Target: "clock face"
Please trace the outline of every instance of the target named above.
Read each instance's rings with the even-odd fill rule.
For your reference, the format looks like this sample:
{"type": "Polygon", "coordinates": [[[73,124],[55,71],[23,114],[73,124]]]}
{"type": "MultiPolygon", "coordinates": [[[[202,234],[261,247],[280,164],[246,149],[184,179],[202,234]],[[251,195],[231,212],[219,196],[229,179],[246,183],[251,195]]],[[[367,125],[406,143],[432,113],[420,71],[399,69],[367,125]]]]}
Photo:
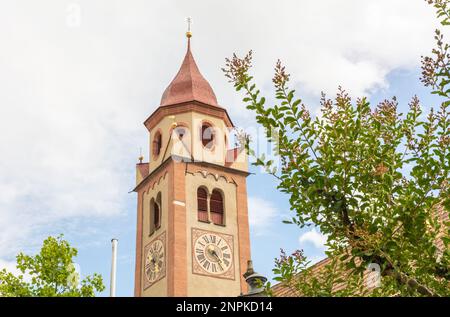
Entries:
{"type": "Polygon", "coordinates": [[[165,261],[166,263],[165,254],[165,233],[161,235],[146,246],[145,251],[145,265],[144,269],[145,273],[145,285],[147,288],[165,276],[165,261]]]}
{"type": "Polygon", "coordinates": [[[194,228],[193,233],[193,263],[194,273],[213,276],[229,278],[234,278],[233,261],[233,246],[232,236],[212,232],[202,231],[194,228]]]}

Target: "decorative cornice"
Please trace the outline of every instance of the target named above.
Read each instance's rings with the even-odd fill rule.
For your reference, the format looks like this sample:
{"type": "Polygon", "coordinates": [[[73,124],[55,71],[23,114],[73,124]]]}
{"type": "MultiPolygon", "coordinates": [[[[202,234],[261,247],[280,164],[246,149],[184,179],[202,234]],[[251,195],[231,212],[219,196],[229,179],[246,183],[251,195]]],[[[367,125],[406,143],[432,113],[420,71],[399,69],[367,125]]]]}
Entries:
{"type": "Polygon", "coordinates": [[[223,120],[228,127],[235,127],[229,116],[227,111],[224,108],[207,104],[193,100],[188,102],[158,107],[144,122],[144,124],[149,131],[161,121],[165,117],[178,114],[189,112],[196,112],[207,115],[213,116],[223,120]]]}
{"type": "Polygon", "coordinates": [[[156,178],[158,179],[154,181],[151,185],[152,186],[149,186],[145,192],[147,195],[149,192],[149,191],[154,189],[155,185],[159,184],[162,179],[166,179],[165,178],[168,173],[166,170],[163,174],[156,178]]]}
{"type": "MultiPolygon", "coordinates": [[[[251,173],[244,171],[212,163],[208,162],[200,161],[196,161],[192,162],[186,161],[186,158],[181,158],[182,160],[181,162],[177,156],[174,156],[170,156],[164,161],[154,170],[137,185],[131,192],[136,192],[141,189],[144,185],[148,183],[149,180],[166,166],[170,162],[182,164],[191,164],[199,166],[204,167],[214,168],[224,172],[233,174],[242,175],[246,177],[250,175],[251,173]],[[174,157],[177,159],[174,161],[174,157]]],[[[213,175],[215,174],[210,173],[213,175]]]]}
{"type": "Polygon", "coordinates": [[[188,171],[187,173],[191,174],[192,175],[198,174],[202,175],[205,180],[208,176],[212,176],[216,181],[219,181],[219,179],[223,179],[228,183],[236,184],[235,180],[230,176],[231,177],[227,177],[227,175],[223,174],[212,173],[208,171],[204,170],[198,170],[195,172],[188,171]]]}

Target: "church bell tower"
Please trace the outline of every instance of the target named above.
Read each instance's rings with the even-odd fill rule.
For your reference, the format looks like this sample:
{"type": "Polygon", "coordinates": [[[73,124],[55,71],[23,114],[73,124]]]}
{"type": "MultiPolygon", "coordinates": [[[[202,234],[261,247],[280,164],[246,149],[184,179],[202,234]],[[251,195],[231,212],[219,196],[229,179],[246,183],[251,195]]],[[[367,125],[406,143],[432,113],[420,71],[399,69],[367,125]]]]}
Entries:
{"type": "Polygon", "coordinates": [[[233,124],[225,108],[219,106],[214,92],[197,67],[191,51],[191,33],[187,32],[187,51],[179,71],[164,92],[159,107],[143,122],[149,133],[149,162],[143,162],[143,156],[136,166],[137,221],[135,279],[135,296],[237,296],[248,291],[244,276],[250,256],[250,247],[246,183],[248,172],[246,152],[242,147],[232,147],[229,132],[233,124]]]}

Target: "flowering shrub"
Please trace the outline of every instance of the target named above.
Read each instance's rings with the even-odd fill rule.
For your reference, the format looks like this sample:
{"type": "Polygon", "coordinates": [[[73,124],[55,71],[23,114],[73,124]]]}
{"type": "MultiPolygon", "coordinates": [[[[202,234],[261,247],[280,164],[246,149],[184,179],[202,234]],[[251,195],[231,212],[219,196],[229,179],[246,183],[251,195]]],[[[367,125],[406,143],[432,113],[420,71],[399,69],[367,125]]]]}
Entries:
{"type": "MultiPolygon", "coordinates": [[[[283,252],[275,264],[276,279],[298,290],[298,294],[346,294],[362,294],[359,287],[363,272],[371,264],[379,265],[382,283],[372,295],[405,295],[422,296],[449,295],[449,223],[437,214],[448,214],[450,207],[450,148],[449,87],[450,81],[448,44],[444,44],[442,33],[436,31],[437,48],[432,51],[433,57],[422,57],[422,82],[443,99],[440,106],[424,115],[418,96],[412,97],[407,113],[399,113],[397,99],[387,99],[372,109],[366,97],[353,101],[343,88],[339,88],[335,98],[330,100],[324,93],[320,101],[321,116],[312,116],[307,107],[289,86],[290,76],[280,61],[276,63],[273,81],[277,103],[269,107],[251,77],[252,50],[243,59],[236,56],[226,60],[225,75],[237,90],[244,93],[243,101],[249,109],[255,112],[257,122],[264,127],[267,136],[279,153],[281,169],[271,160],[256,156],[255,165],[262,167],[278,180],[278,189],[288,194],[293,215],[289,222],[302,227],[313,224],[328,237],[328,255],[333,259],[319,278],[308,279],[308,264],[301,251],[288,256],[283,252]],[[337,271],[351,272],[347,290],[339,293],[333,293],[331,284],[337,284],[337,271]],[[437,240],[443,242],[444,248],[439,250],[437,240]]],[[[437,8],[443,25],[449,25],[448,1],[427,1],[437,8]]],[[[245,145],[249,154],[255,155],[249,143],[245,145]]]]}

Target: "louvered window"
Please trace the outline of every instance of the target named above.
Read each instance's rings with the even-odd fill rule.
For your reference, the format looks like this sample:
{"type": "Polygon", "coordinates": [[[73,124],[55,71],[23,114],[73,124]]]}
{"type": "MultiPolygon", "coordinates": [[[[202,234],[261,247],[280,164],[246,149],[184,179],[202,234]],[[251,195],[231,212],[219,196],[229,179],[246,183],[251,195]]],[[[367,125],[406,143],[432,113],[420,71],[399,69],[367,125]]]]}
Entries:
{"type": "Polygon", "coordinates": [[[224,213],[223,198],[221,193],[217,190],[213,190],[210,200],[210,207],[211,219],[214,224],[224,225],[224,213]]]}
{"type": "Polygon", "coordinates": [[[198,210],[198,220],[201,221],[208,222],[207,200],[207,193],[205,189],[203,188],[198,188],[197,192],[198,210]]]}

